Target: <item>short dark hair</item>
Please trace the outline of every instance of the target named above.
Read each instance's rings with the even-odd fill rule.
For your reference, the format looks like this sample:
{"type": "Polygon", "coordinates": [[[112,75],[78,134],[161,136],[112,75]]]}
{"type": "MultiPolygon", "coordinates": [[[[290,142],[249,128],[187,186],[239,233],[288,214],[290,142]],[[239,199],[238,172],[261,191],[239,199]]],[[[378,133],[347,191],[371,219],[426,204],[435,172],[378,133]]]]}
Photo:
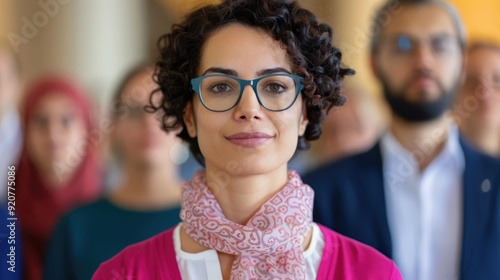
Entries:
{"type": "Polygon", "coordinates": [[[153,74],[153,66],[146,64],[142,64],[132,68],[127,72],[118,85],[113,95],[111,102],[111,115],[114,119],[118,117],[124,112],[123,107],[125,100],[123,100],[123,96],[125,91],[129,85],[132,80],[137,77],[144,74],[151,73],[151,79],[153,74]]]}
{"type": "Polygon", "coordinates": [[[391,10],[400,5],[404,6],[411,5],[416,5],[437,4],[441,6],[451,17],[458,35],[459,44],[462,51],[462,53],[465,49],[466,41],[466,33],[464,25],[456,8],[451,4],[442,0],[389,0],[377,10],[373,19],[372,24],[371,42],[370,49],[372,54],[377,53],[380,40],[380,34],[384,26],[383,27],[384,18],[388,16],[388,13],[391,13],[391,10]]]}
{"type": "Polygon", "coordinates": [[[221,27],[231,23],[238,23],[264,30],[276,40],[280,41],[286,50],[292,64],[292,72],[304,78],[304,88],[301,92],[305,102],[309,122],[303,137],[299,137],[297,149],[301,150],[309,148],[309,141],[319,138],[321,131],[320,124],[326,111],[333,106],[340,106],[345,102],[345,98],[341,93],[343,76],[354,74],[354,70],[342,67],[342,55],[339,49],[332,44],[332,30],[330,26],[319,22],[314,14],[308,10],[300,7],[296,1],[272,0],[226,0],[219,4],[202,7],[190,13],[182,23],[173,25],[171,32],[159,38],[160,57],[156,64],[155,79],[159,86],[159,92],[163,95],[160,105],[150,104],[151,111],[161,110],[163,115],[162,128],[167,131],[182,127],[179,137],[188,142],[192,153],[199,162],[204,166],[204,158],[199,148],[197,139],[190,137],[183,121],[183,114],[186,104],[192,99],[194,92],[189,81],[197,76],[203,46],[210,35],[221,27]]]}

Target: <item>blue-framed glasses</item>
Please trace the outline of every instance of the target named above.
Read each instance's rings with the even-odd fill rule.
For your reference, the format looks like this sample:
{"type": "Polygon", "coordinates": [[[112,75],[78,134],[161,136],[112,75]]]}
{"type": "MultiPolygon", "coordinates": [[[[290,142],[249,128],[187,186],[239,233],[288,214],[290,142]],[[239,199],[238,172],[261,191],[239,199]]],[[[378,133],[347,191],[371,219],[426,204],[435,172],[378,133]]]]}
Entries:
{"type": "Polygon", "coordinates": [[[297,99],[299,93],[303,88],[303,77],[290,74],[281,73],[262,76],[252,80],[245,80],[232,76],[221,74],[211,74],[195,78],[191,80],[192,89],[196,92],[200,100],[204,107],[211,111],[218,112],[228,111],[236,106],[240,100],[244,89],[249,84],[253,89],[260,105],[270,111],[284,111],[291,107],[297,99]]]}
{"type": "Polygon", "coordinates": [[[397,54],[402,54],[406,55],[415,53],[420,45],[425,44],[430,49],[433,54],[437,55],[448,54],[455,50],[459,48],[459,43],[457,38],[451,36],[445,35],[441,35],[423,39],[421,37],[420,39],[407,35],[398,35],[393,37],[385,38],[389,45],[389,49],[392,53],[397,54]]]}

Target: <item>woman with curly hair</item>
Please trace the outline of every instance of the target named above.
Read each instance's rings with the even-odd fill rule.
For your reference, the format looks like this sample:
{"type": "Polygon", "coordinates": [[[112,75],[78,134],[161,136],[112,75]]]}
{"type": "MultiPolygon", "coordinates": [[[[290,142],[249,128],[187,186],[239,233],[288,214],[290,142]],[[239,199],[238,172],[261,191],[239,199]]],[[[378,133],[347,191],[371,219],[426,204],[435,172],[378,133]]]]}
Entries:
{"type": "Polygon", "coordinates": [[[183,23],[174,26],[172,32],[160,38],[161,56],[156,66],[156,79],[161,89],[154,94],[163,94],[162,103],[149,106],[150,111],[160,111],[163,115],[163,127],[167,132],[183,127],[178,136],[190,143],[190,149],[205,168],[194,175],[191,182],[184,184],[182,197],[181,224],[148,240],[128,247],[115,257],[101,265],[93,279],[342,279],[402,279],[393,262],[371,248],[342,236],[312,221],[313,191],[308,185],[303,184],[298,174],[286,167],[296,150],[308,148],[308,141],[317,139],[321,134],[320,125],[325,110],[335,105],[342,105],[344,98],[341,94],[341,80],[355,71],[341,67],[341,52],[332,45],[332,32],[329,26],[318,22],[314,15],[294,2],[273,0],[227,0],[219,4],[203,7],[189,14],[183,23]]]}

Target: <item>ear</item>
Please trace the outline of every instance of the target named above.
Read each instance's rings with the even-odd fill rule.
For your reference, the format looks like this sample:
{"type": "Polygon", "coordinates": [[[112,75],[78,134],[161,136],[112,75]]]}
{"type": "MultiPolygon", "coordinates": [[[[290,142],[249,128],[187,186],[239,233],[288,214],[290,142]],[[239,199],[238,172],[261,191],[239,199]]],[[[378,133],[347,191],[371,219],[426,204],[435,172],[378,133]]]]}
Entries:
{"type": "Polygon", "coordinates": [[[196,133],[196,126],[194,110],[193,105],[191,101],[190,101],[186,104],[183,116],[183,120],[187,129],[187,131],[190,136],[190,137],[194,138],[197,136],[196,133]]]}
{"type": "Polygon", "coordinates": [[[301,115],[299,121],[299,127],[298,131],[299,135],[297,136],[303,136],[305,132],[308,122],[307,113],[306,102],[303,102],[302,106],[301,115]]]}

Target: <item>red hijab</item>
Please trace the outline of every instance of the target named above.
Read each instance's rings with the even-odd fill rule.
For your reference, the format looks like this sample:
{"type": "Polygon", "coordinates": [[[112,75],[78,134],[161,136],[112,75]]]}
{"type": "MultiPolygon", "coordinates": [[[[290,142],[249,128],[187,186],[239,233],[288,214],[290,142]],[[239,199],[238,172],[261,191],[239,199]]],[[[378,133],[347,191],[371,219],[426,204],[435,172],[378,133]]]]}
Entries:
{"type": "Polygon", "coordinates": [[[57,94],[72,100],[80,118],[84,121],[88,136],[93,128],[91,120],[90,107],[82,92],[68,80],[55,77],[51,77],[38,82],[28,91],[26,100],[23,105],[23,122],[24,144],[16,174],[16,213],[20,222],[24,257],[25,279],[37,280],[42,278],[42,269],[45,250],[57,220],[66,212],[72,208],[96,199],[100,195],[101,169],[96,154],[98,147],[94,146],[87,141],[87,152],[83,157],[81,163],[75,170],[72,176],[64,185],[53,188],[42,181],[40,174],[27,153],[26,134],[29,123],[41,100],[48,95],[57,94]]]}

